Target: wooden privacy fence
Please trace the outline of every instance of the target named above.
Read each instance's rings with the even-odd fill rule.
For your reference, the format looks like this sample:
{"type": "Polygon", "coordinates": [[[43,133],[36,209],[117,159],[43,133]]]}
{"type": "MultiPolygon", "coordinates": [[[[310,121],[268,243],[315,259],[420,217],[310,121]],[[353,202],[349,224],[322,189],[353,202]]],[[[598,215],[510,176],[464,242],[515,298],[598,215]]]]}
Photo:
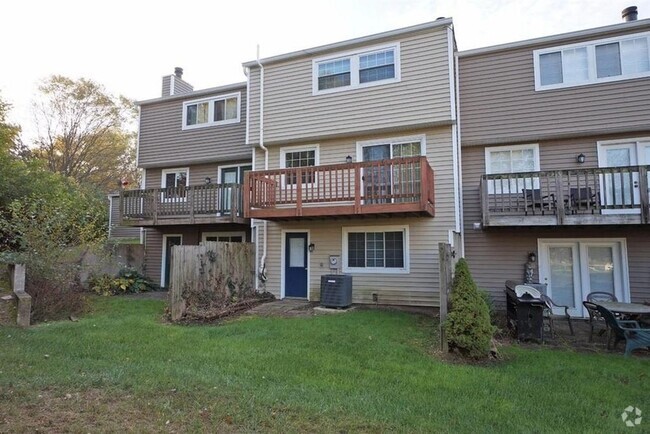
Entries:
{"type": "Polygon", "coordinates": [[[173,321],[179,321],[187,312],[196,317],[200,317],[205,313],[212,311],[252,296],[255,292],[254,282],[255,276],[254,258],[255,258],[254,244],[248,243],[206,242],[198,246],[173,246],[171,253],[170,284],[171,316],[173,321]]]}

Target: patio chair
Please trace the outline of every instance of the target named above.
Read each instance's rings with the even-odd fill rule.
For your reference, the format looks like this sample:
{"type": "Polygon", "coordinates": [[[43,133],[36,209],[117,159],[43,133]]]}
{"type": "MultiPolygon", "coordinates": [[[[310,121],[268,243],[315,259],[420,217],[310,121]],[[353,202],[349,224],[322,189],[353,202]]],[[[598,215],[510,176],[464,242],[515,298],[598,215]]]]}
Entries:
{"type": "Polygon", "coordinates": [[[592,193],[591,187],[581,187],[577,188],[570,188],[570,194],[571,208],[572,214],[582,209],[587,210],[591,210],[592,214],[593,214],[600,201],[599,194],[597,193],[592,193]]]}
{"type": "Polygon", "coordinates": [[[556,303],[548,296],[544,294],[540,294],[540,299],[545,303],[545,307],[543,310],[543,315],[544,319],[548,320],[551,333],[552,337],[555,335],[555,331],[554,327],[553,316],[554,316],[552,311],[553,307],[558,307],[564,309],[564,314],[563,316],[567,319],[571,335],[573,336],[574,332],[570,316],[568,312],[569,306],[564,305],[560,305],[556,303]]]}
{"type": "Polygon", "coordinates": [[[528,212],[528,208],[532,208],[533,214],[534,214],[536,208],[540,209],[543,216],[546,209],[547,210],[554,211],[556,208],[556,201],[555,196],[553,193],[546,195],[542,195],[541,189],[533,189],[525,188],[521,190],[524,197],[524,202],[526,206],[526,216],[528,212]]]}
{"type": "Polygon", "coordinates": [[[607,292],[603,292],[595,291],[597,292],[592,292],[587,295],[587,301],[592,303],[600,301],[609,302],[616,302],[618,301],[615,295],[611,293],[607,292]]]}
{"type": "Polygon", "coordinates": [[[596,307],[605,320],[609,327],[607,349],[610,349],[611,334],[614,333],[615,338],[614,349],[620,340],[626,340],[625,356],[629,356],[634,349],[650,347],[650,328],[641,328],[638,322],[633,320],[617,320],[612,312],[599,305],[596,307]]]}
{"type": "Polygon", "coordinates": [[[607,325],[604,319],[598,310],[596,304],[592,302],[588,301],[583,301],[583,306],[587,309],[589,316],[590,333],[589,338],[590,344],[593,340],[593,335],[594,329],[596,324],[601,324],[605,327],[599,331],[599,335],[601,335],[607,331],[607,325]]]}

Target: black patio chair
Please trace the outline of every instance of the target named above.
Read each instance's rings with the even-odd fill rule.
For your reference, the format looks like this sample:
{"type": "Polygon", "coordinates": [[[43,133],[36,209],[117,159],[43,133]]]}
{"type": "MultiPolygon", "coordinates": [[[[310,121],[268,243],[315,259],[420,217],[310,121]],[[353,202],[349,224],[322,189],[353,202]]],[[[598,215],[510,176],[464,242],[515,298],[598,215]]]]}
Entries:
{"type": "Polygon", "coordinates": [[[604,319],[598,310],[596,304],[592,302],[588,301],[583,301],[583,306],[587,309],[589,316],[590,334],[589,338],[589,342],[593,342],[593,335],[596,324],[602,324],[603,328],[599,332],[599,336],[607,331],[607,325],[604,319]]]}
{"type": "Polygon", "coordinates": [[[540,209],[543,216],[546,210],[555,211],[556,207],[556,202],[555,195],[552,193],[545,195],[542,194],[541,189],[533,189],[525,188],[521,190],[524,197],[524,202],[526,206],[526,216],[528,212],[528,208],[531,208],[534,214],[536,208],[540,209]]]}
{"type": "Polygon", "coordinates": [[[625,356],[629,356],[634,349],[641,348],[646,348],[650,347],[650,328],[641,328],[638,322],[633,320],[617,320],[613,313],[602,306],[599,305],[596,307],[607,323],[609,332],[608,334],[607,349],[610,349],[610,342],[613,333],[615,338],[614,349],[620,340],[626,340],[625,356]]]}
{"type": "Polygon", "coordinates": [[[544,294],[540,295],[541,300],[545,303],[545,307],[543,310],[543,315],[544,319],[548,320],[551,333],[552,336],[555,336],[555,332],[553,320],[553,316],[554,316],[552,311],[553,307],[564,308],[564,313],[562,316],[566,318],[568,322],[570,333],[573,337],[574,333],[570,315],[568,314],[569,306],[564,305],[560,305],[556,303],[548,296],[544,294]]]}
{"type": "Polygon", "coordinates": [[[592,215],[600,202],[599,193],[592,193],[591,187],[580,187],[578,188],[570,188],[570,192],[571,210],[573,214],[579,210],[590,210],[592,215]]]}

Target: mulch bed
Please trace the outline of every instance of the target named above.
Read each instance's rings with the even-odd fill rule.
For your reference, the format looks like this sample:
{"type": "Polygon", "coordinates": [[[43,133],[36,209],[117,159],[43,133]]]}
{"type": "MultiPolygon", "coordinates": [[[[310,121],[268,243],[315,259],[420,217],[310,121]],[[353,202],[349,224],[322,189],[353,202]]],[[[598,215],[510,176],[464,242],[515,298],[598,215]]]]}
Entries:
{"type": "MultiPolygon", "coordinates": [[[[264,293],[257,293],[252,297],[224,306],[219,306],[206,309],[199,309],[188,306],[187,310],[184,316],[181,320],[174,322],[177,324],[217,324],[225,320],[240,316],[256,306],[273,301],[275,301],[275,297],[270,293],[266,292],[264,293]]],[[[168,307],[165,313],[168,320],[171,321],[171,314],[168,307]]]]}

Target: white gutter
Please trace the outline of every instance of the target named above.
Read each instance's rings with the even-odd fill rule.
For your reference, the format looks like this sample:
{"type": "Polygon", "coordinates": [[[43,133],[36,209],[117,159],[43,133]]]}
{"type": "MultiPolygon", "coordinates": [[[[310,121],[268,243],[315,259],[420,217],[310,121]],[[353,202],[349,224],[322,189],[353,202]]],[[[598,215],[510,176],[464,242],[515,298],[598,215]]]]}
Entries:
{"type": "Polygon", "coordinates": [[[454,248],[459,250],[459,256],[464,252],[463,243],[462,220],[463,216],[462,211],[462,190],[460,166],[460,153],[458,135],[459,130],[458,123],[458,114],[457,109],[458,105],[457,82],[457,72],[455,66],[455,40],[452,26],[447,26],[448,59],[449,63],[448,69],[448,73],[450,96],[450,104],[451,118],[453,122],[451,126],[452,144],[452,153],[454,202],[455,232],[461,235],[461,246],[454,246],[454,248]]]}
{"type": "Polygon", "coordinates": [[[456,155],[457,163],[455,170],[457,170],[458,176],[457,184],[459,190],[458,207],[460,215],[459,226],[461,237],[461,249],[460,256],[465,258],[465,241],[464,218],[464,211],[462,185],[462,153],[460,104],[459,85],[459,58],[457,52],[454,57],[455,69],[455,75],[454,86],[456,106],[456,124],[455,122],[456,133],[454,136],[454,150],[456,155]]]}
{"type": "MultiPolygon", "coordinates": [[[[259,51],[260,53],[259,45],[258,44],[257,49],[257,57],[256,62],[260,69],[260,97],[259,120],[259,147],[265,152],[265,163],[264,170],[268,170],[268,150],[264,145],[264,67],[260,61],[259,51]]],[[[266,280],[265,271],[265,263],[267,255],[267,240],[268,242],[267,229],[268,223],[264,219],[263,228],[264,226],[263,243],[263,253],[260,262],[260,274],[263,280],[266,280]]]]}

